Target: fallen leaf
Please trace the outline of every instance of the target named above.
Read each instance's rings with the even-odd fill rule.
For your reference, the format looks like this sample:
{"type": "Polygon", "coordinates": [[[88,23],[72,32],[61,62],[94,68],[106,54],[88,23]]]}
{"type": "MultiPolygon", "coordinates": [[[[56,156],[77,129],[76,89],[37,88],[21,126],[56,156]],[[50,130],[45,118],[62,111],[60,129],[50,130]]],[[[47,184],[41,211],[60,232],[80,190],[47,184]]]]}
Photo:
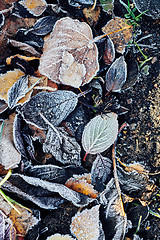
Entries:
{"type": "Polygon", "coordinates": [[[100,232],[99,227],[100,229],[99,222],[99,209],[100,205],[93,206],[90,210],[86,209],[81,212],[78,212],[72,219],[72,221],[70,227],[71,233],[79,240],[96,240],[99,238],[100,232]]]}
{"type": "Polygon", "coordinates": [[[24,72],[21,71],[17,69],[13,71],[9,71],[5,74],[1,74],[0,77],[0,99],[2,99],[6,101],[7,102],[8,100],[8,96],[7,98],[8,92],[8,91],[19,78],[24,75],[24,72]]]}
{"type": "Polygon", "coordinates": [[[62,235],[57,233],[47,238],[46,240],[74,240],[72,237],[67,234],[68,235],[62,235]]]}
{"type": "Polygon", "coordinates": [[[66,183],[64,184],[69,188],[74,190],[74,191],[82,193],[92,198],[97,198],[98,194],[99,193],[95,190],[94,189],[92,185],[88,183],[87,182],[87,181],[83,179],[79,179],[77,175],[76,177],[68,179],[66,183]]]}
{"type": "Polygon", "coordinates": [[[0,210],[0,239],[3,240],[16,240],[16,231],[11,220],[0,210]]]}
{"type": "Polygon", "coordinates": [[[17,151],[14,145],[13,140],[13,124],[15,116],[14,112],[12,115],[10,115],[8,120],[5,120],[5,121],[2,138],[0,144],[0,162],[5,168],[6,169],[15,168],[20,161],[21,160],[21,156],[17,151]]]}
{"type": "Polygon", "coordinates": [[[0,100],[0,114],[4,112],[8,107],[8,105],[4,100],[0,100]]]}
{"type": "Polygon", "coordinates": [[[14,47],[19,49],[20,51],[24,51],[22,52],[29,54],[27,53],[31,54],[31,55],[39,58],[41,54],[37,51],[36,51],[34,47],[31,46],[26,43],[25,43],[18,41],[17,41],[10,39],[9,41],[10,45],[14,47]]]}
{"type": "Polygon", "coordinates": [[[112,172],[112,161],[108,158],[104,157],[100,154],[98,154],[95,160],[92,165],[91,172],[91,182],[93,186],[94,186],[97,191],[102,192],[105,188],[106,184],[108,183],[111,178],[113,173],[112,172]]]}
{"type": "MultiPolygon", "coordinates": [[[[63,199],[67,200],[71,202],[76,206],[78,207],[82,207],[86,206],[93,201],[93,199],[81,193],[76,192],[68,188],[62,184],[45,181],[38,178],[25,176],[26,175],[16,174],[12,174],[9,179],[9,180],[5,182],[2,186],[2,190],[16,194],[16,195],[24,200],[30,201],[37,205],[41,208],[50,210],[57,209],[59,205],[63,203],[64,201],[63,199]]],[[[2,179],[1,177],[0,180],[2,179]]]]}
{"type": "Polygon", "coordinates": [[[64,17],[57,21],[54,27],[52,32],[49,37],[45,42],[44,46],[44,50],[40,60],[39,70],[41,74],[45,75],[53,81],[57,83],[62,83],[66,85],[70,85],[76,88],[87,83],[91,81],[96,74],[99,69],[98,58],[98,51],[96,46],[93,41],[91,28],[86,23],[75,20],[68,17],[64,17]]]}
{"type": "Polygon", "coordinates": [[[158,0],[133,0],[134,3],[136,8],[137,8],[139,12],[144,13],[146,15],[150,16],[154,19],[159,19],[160,17],[160,1],[158,0]],[[146,11],[145,13],[143,12],[146,11]]]}
{"type": "Polygon", "coordinates": [[[96,7],[95,9],[92,9],[92,7],[87,7],[89,8],[85,8],[82,10],[88,24],[92,27],[96,25],[98,21],[100,14],[100,7],[96,7]]]}
{"type": "Polygon", "coordinates": [[[29,12],[35,16],[39,16],[46,10],[47,4],[45,0],[22,0],[24,1],[20,1],[19,4],[20,4],[26,8],[29,12]]]}
{"type": "Polygon", "coordinates": [[[74,137],[70,137],[68,133],[62,128],[56,128],[57,131],[56,131],[50,127],[49,128],[49,129],[46,136],[46,140],[43,144],[43,151],[46,153],[52,154],[55,158],[58,161],[64,164],[70,164],[81,165],[81,160],[80,156],[81,148],[79,144],[76,141],[74,137]]]}
{"type": "Polygon", "coordinates": [[[121,29],[123,29],[117,33],[118,32],[113,33],[109,35],[115,46],[116,51],[122,54],[124,53],[126,45],[128,44],[128,42],[132,40],[132,31],[133,27],[132,26],[127,24],[127,20],[119,17],[115,17],[115,18],[109,21],[102,29],[102,31],[106,34],[108,34],[112,32],[117,31],[121,29]]]}
{"type": "Polygon", "coordinates": [[[114,61],[115,57],[115,50],[113,42],[110,38],[109,35],[108,37],[105,41],[105,47],[103,55],[103,59],[105,63],[105,64],[109,65],[114,61]]]}
{"type": "Polygon", "coordinates": [[[84,5],[93,5],[94,4],[94,0],[68,0],[68,2],[71,6],[76,7],[80,7],[84,5]]]}
{"type": "Polygon", "coordinates": [[[125,82],[127,77],[127,66],[125,60],[123,56],[122,56],[115,60],[115,61],[110,67],[107,72],[105,78],[105,85],[107,90],[110,91],[114,92],[118,92],[122,89],[121,88],[125,82]]]}
{"type": "MultiPolygon", "coordinates": [[[[34,216],[32,212],[18,205],[16,205],[16,208],[20,211],[20,215],[13,207],[9,215],[9,217],[12,221],[15,228],[18,234],[22,235],[23,237],[27,234],[28,230],[32,228],[36,225],[37,225],[40,220],[40,216],[39,217],[38,219],[34,216]]],[[[40,211],[39,214],[40,215],[40,211]]]]}
{"type": "Polygon", "coordinates": [[[56,126],[60,124],[75,108],[77,104],[78,100],[78,95],[70,91],[57,90],[59,91],[51,92],[41,92],[37,94],[33,97],[31,99],[29,102],[25,103],[21,110],[22,111],[22,115],[24,119],[27,123],[32,124],[41,129],[48,129],[48,125],[42,118],[39,113],[41,113],[52,125],[56,126]]]}
{"type": "Polygon", "coordinates": [[[104,151],[110,147],[113,144],[117,137],[118,131],[118,126],[117,115],[114,113],[108,113],[105,117],[105,115],[101,117],[100,115],[99,115],[95,117],[85,126],[82,137],[82,145],[86,153],[95,154],[100,153],[104,151]]]}

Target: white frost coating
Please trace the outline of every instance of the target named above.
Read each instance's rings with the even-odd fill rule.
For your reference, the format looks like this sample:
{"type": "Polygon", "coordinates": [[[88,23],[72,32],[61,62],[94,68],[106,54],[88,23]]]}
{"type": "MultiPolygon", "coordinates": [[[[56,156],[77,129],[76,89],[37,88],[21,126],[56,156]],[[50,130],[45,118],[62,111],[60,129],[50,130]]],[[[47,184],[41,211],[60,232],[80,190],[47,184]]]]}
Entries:
{"type": "Polygon", "coordinates": [[[77,87],[81,86],[81,85],[86,73],[86,69],[84,64],[79,63],[74,59],[73,55],[68,52],[64,52],[62,58],[62,64],[60,68],[60,73],[59,78],[61,82],[67,85],[72,85],[73,87],[77,87]]]}
{"type": "Polygon", "coordinates": [[[100,234],[99,215],[99,209],[100,205],[96,205],[98,206],[93,207],[89,210],[87,209],[81,212],[82,213],[78,212],[72,219],[72,222],[70,228],[72,234],[79,240],[98,240],[100,234]]]}
{"type": "Polygon", "coordinates": [[[106,150],[113,144],[117,137],[118,131],[118,124],[117,115],[114,113],[109,113],[105,116],[101,117],[100,115],[95,117],[85,126],[82,136],[82,145],[84,149],[87,153],[95,154],[100,153],[106,150]]]}
{"type": "Polygon", "coordinates": [[[19,4],[20,4],[26,8],[29,12],[35,16],[39,16],[46,10],[47,4],[45,0],[38,0],[36,5],[36,3],[32,3],[34,2],[31,0],[22,0],[24,1],[20,1],[19,4]]]}
{"type": "Polygon", "coordinates": [[[74,239],[70,236],[68,234],[66,235],[62,235],[57,233],[47,238],[46,240],[76,240],[74,239]]]}

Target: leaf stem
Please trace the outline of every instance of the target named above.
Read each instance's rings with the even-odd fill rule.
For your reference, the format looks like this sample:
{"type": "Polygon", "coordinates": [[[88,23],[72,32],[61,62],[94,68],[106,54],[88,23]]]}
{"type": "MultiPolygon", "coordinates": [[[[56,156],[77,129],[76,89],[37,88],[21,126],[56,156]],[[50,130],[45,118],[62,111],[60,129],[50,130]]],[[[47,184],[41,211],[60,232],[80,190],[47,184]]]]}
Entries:
{"type": "Polygon", "coordinates": [[[86,161],[86,158],[89,152],[86,152],[85,157],[84,155],[83,161],[86,161]]]}
{"type": "Polygon", "coordinates": [[[1,189],[0,188],[0,193],[5,200],[7,201],[9,205],[15,209],[18,213],[18,214],[22,214],[21,213],[11,202],[1,189]]]}
{"type": "Polygon", "coordinates": [[[6,175],[2,180],[0,183],[0,187],[8,180],[12,173],[11,168],[6,175]]]}

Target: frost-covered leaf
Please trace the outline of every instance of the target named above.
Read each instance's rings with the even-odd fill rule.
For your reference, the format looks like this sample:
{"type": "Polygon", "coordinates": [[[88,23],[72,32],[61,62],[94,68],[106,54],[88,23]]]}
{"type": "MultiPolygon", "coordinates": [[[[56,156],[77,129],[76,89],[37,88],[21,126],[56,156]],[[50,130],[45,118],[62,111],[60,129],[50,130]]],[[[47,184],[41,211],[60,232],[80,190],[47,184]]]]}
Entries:
{"type": "Polygon", "coordinates": [[[115,46],[116,51],[122,54],[124,53],[125,49],[125,45],[128,44],[129,40],[130,42],[132,38],[132,26],[127,24],[126,19],[120,18],[121,17],[116,17],[111,20],[102,28],[103,32],[107,34],[112,32],[117,31],[121,29],[124,29],[118,32],[118,33],[116,32],[109,35],[115,46]]]}
{"type": "Polygon", "coordinates": [[[49,37],[45,42],[44,46],[44,50],[40,60],[40,64],[39,69],[40,73],[46,76],[52,80],[57,83],[62,83],[66,85],[70,85],[76,88],[87,83],[91,81],[96,74],[99,69],[98,58],[98,52],[97,47],[93,41],[92,33],[91,29],[88,24],[72,19],[68,17],[64,17],[57,21],[49,37]]]}
{"type": "Polygon", "coordinates": [[[16,240],[16,231],[11,220],[0,210],[0,239],[3,240],[16,240]]]}
{"type": "Polygon", "coordinates": [[[73,176],[73,174],[81,174],[85,172],[85,169],[82,167],[77,166],[73,165],[59,167],[59,166],[49,164],[47,165],[39,165],[28,167],[27,168],[25,172],[28,176],[30,176],[38,178],[51,182],[60,183],[64,185],[68,178],[69,178],[73,176]]]}
{"type": "Polygon", "coordinates": [[[122,56],[115,60],[115,61],[110,67],[106,74],[105,81],[106,89],[109,91],[115,92],[119,92],[121,89],[121,88],[125,82],[127,77],[127,66],[123,56],[122,56]]]}
{"type": "Polygon", "coordinates": [[[61,184],[48,182],[34,177],[29,177],[24,175],[16,174],[12,174],[8,181],[7,181],[2,185],[2,189],[8,192],[11,192],[15,194],[19,197],[25,200],[28,200],[32,202],[42,208],[52,210],[58,208],[59,205],[65,201],[62,199],[65,199],[72,202],[75,206],[79,207],[83,207],[88,205],[89,203],[93,201],[94,200],[90,198],[83,194],[74,191],[61,184]]]}
{"type": "Polygon", "coordinates": [[[9,119],[5,121],[4,126],[2,137],[0,144],[0,162],[5,168],[6,169],[12,168],[16,167],[19,162],[20,162],[21,158],[21,156],[17,151],[14,145],[13,140],[13,124],[15,116],[14,112],[13,114],[9,116],[9,119]]]}
{"type": "Polygon", "coordinates": [[[100,0],[100,2],[102,5],[103,10],[107,12],[109,14],[111,14],[113,12],[114,6],[114,0],[100,0]]]}
{"type": "Polygon", "coordinates": [[[137,9],[142,13],[145,11],[147,11],[143,14],[145,14],[152,17],[154,19],[159,19],[160,17],[160,1],[158,0],[133,0],[134,3],[137,9]]]}
{"type": "Polygon", "coordinates": [[[46,240],[74,240],[72,237],[67,234],[68,235],[62,235],[58,233],[55,234],[47,238],[46,240]]]}
{"type": "Polygon", "coordinates": [[[56,18],[52,16],[47,16],[40,18],[35,24],[32,29],[31,27],[27,32],[27,33],[30,32],[35,33],[33,34],[38,35],[42,36],[46,35],[51,32],[55,23],[57,19],[58,18],[56,18]]]}
{"type": "Polygon", "coordinates": [[[4,112],[8,107],[8,106],[4,100],[0,100],[0,114],[4,112]]]}
{"type": "Polygon", "coordinates": [[[81,212],[79,212],[72,218],[72,222],[70,226],[71,232],[78,240],[96,240],[99,238],[100,234],[100,230],[99,215],[99,209],[100,205],[93,206],[90,210],[86,209],[81,212]]]}
{"type": "Polygon", "coordinates": [[[24,72],[20,71],[21,70],[15,69],[17,70],[9,71],[5,74],[1,74],[0,77],[0,99],[2,99],[6,101],[7,103],[8,97],[7,99],[8,91],[19,78],[24,75],[24,72]]]}
{"type": "Polygon", "coordinates": [[[8,105],[10,109],[11,107],[11,109],[15,107],[17,103],[21,98],[25,96],[25,95],[28,90],[28,76],[24,75],[25,76],[20,77],[14,85],[9,89],[8,94],[8,105]]]}
{"type": "Polygon", "coordinates": [[[35,16],[39,16],[46,10],[47,4],[45,0],[22,0],[24,1],[20,1],[19,4],[20,4],[26,8],[29,12],[35,16]]]}
{"type": "Polygon", "coordinates": [[[120,199],[118,195],[117,188],[116,190],[114,179],[112,178],[107,185],[105,190],[100,194],[100,201],[102,209],[101,213],[103,218],[102,226],[105,233],[105,240],[118,240],[123,238],[129,227],[130,229],[132,226],[131,222],[127,220],[126,214],[125,217],[123,215],[121,206],[120,199]]]}
{"type": "Polygon", "coordinates": [[[101,117],[100,115],[95,117],[85,126],[84,131],[82,137],[82,145],[84,149],[86,152],[87,153],[95,154],[100,153],[104,151],[110,147],[113,144],[117,137],[118,131],[118,126],[117,115],[114,113],[108,113],[108,114],[101,117]]]}
{"type": "Polygon", "coordinates": [[[105,47],[103,55],[103,59],[106,65],[109,65],[114,61],[115,57],[115,50],[113,42],[110,38],[109,36],[105,41],[105,47]]]}
{"type": "Polygon", "coordinates": [[[77,143],[74,137],[70,137],[68,133],[62,128],[56,128],[59,134],[51,128],[50,127],[46,136],[46,140],[43,144],[43,151],[47,153],[52,154],[55,158],[56,160],[61,162],[64,164],[70,164],[81,165],[81,159],[80,155],[81,149],[80,145],[77,143]]]}
{"type": "Polygon", "coordinates": [[[3,27],[5,18],[3,14],[1,12],[0,14],[0,29],[3,27]]]}
{"type": "Polygon", "coordinates": [[[60,124],[75,108],[77,104],[78,100],[78,95],[70,91],[67,91],[59,90],[55,92],[41,92],[34,96],[30,101],[25,104],[24,105],[22,109],[22,113],[24,120],[28,123],[30,123],[42,129],[46,129],[48,128],[48,124],[43,120],[39,113],[41,113],[52,125],[56,126],[60,124]]]}
{"type": "Polygon", "coordinates": [[[98,194],[99,193],[95,190],[94,190],[93,186],[84,179],[82,178],[81,180],[81,176],[77,176],[75,178],[75,176],[67,180],[67,183],[66,181],[65,186],[67,186],[67,187],[76,191],[84,194],[92,198],[97,198],[98,194]],[[80,177],[80,179],[78,178],[80,177]]]}
{"type": "Polygon", "coordinates": [[[35,50],[35,48],[26,43],[18,41],[11,39],[10,38],[9,43],[10,45],[16,48],[17,48],[21,51],[23,51],[23,52],[28,54],[28,53],[32,55],[32,56],[39,57],[40,57],[40,53],[39,52],[35,50]]]}
{"type": "Polygon", "coordinates": [[[104,157],[100,154],[98,154],[94,162],[93,163],[91,170],[91,182],[92,184],[95,188],[97,190],[100,192],[102,192],[105,188],[105,186],[111,178],[113,173],[112,172],[112,161],[108,158],[104,157]]]}
{"type": "Polygon", "coordinates": [[[76,7],[80,7],[84,5],[93,5],[94,4],[94,0],[68,0],[68,2],[71,6],[76,7]]]}
{"type": "Polygon", "coordinates": [[[37,219],[34,215],[32,211],[28,211],[28,210],[20,206],[16,205],[16,209],[18,209],[20,213],[18,213],[13,207],[9,215],[10,218],[14,224],[14,226],[19,234],[21,234],[21,236],[25,236],[27,234],[28,230],[32,228],[36,225],[37,225],[40,220],[40,213],[39,211],[39,216],[37,219]]]}
{"type": "Polygon", "coordinates": [[[83,13],[85,17],[88,24],[92,27],[96,25],[98,21],[100,14],[100,7],[96,7],[95,9],[92,9],[92,7],[88,7],[83,9],[83,13]]]}

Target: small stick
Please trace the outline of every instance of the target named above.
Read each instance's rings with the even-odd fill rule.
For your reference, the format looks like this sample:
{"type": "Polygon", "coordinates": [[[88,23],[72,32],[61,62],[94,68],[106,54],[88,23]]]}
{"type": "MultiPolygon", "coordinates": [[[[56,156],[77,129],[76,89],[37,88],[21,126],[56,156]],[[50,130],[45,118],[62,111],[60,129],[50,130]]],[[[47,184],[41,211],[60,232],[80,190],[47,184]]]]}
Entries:
{"type": "Polygon", "coordinates": [[[91,9],[92,10],[94,10],[96,6],[97,0],[94,0],[94,3],[91,9]]]}

